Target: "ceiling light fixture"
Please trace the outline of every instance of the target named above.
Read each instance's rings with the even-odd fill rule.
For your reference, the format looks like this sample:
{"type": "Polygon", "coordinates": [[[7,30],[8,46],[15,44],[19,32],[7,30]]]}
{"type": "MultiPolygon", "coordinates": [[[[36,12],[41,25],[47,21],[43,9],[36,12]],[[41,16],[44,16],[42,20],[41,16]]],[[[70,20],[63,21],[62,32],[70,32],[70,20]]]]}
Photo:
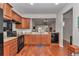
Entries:
{"type": "Polygon", "coordinates": [[[60,3],[55,3],[55,5],[58,5],[60,3]]]}
{"type": "Polygon", "coordinates": [[[30,5],[34,5],[34,3],[30,3],[30,5]]]}

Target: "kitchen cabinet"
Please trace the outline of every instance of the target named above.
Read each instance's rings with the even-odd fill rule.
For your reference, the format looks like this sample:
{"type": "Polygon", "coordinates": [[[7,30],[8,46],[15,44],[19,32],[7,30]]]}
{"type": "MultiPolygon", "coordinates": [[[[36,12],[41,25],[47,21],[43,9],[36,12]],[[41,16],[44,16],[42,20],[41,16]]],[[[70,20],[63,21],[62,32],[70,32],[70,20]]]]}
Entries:
{"type": "Polygon", "coordinates": [[[36,44],[42,44],[47,45],[51,44],[51,37],[50,33],[48,34],[29,34],[25,35],[25,39],[24,43],[25,45],[36,44]]]}
{"type": "MultiPolygon", "coordinates": [[[[30,27],[30,18],[21,18],[21,24],[16,24],[16,28],[23,29],[29,29],[30,27]]],[[[16,18],[16,17],[15,16],[15,18],[16,18]]]]}
{"type": "Polygon", "coordinates": [[[32,36],[30,35],[25,35],[24,38],[24,45],[32,43],[29,41],[31,40],[32,41],[31,37],[32,39],[32,36]]]}
{"type": "Polygon", "coordinates": [[[19,14],[12,10],[12,20],[16,22],[21,22],[21,16],[19,14]]]}
{"type": "Polygon", "coordinates": [[[30,27],[30,18],[22,18],[22,29],[29,29],[30,27]]]}
{"type": "Polygon", "coordinates": [[[9,48],[10,54],[9,52],[10,56],[15,56],[17,53],[17,43],[16,39],[14,39],[10,41],[10,47],[9,45],[10,50],[9,48]]]}
{"type": "Polygon", "coordinates": [[[12,6],[10,4],[6,3],[4,3],[3,6],[3,13],[4,11],[3,16],[6,21],[7,20],[12,20],[12,6]]]}
{"type": "Polygon", "coordinates": [[[17,53],[17,39],[14,39],[10,40],[6,42],[4,42],[4,56],[15,56],[17,53]]]}
{"type": "Polygon", "coordinates": [[[0,8],[3,9],[3,3],[0,3],[0,8]]]}
{"type": "Polygon", "coordinates": [[[18,29],[22,27],[21,24],[21,16],[14,11],[12,9],[12,14],[13,18],[12,16],[12,21],[16,22],[16,28],[18,28],[18,29]]]}

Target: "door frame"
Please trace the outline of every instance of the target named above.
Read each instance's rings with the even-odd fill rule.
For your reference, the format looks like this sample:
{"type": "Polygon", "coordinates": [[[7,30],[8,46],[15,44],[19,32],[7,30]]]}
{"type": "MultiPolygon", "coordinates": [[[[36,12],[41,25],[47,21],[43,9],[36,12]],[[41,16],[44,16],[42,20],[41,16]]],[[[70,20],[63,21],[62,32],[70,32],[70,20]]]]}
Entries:
{"type": "MultiPolygon", "coordinates": [[[[73,15],[73,8],[71,8],[62,14],[63,18],[63,22],[64,20],[64,14],[68,13],[68,12],[72,11],[72,17],[73,15]]],[[[73,16],[72,18],[72,39],[73,37],[73,16]]],[[[64,45],[64,26],[63,28],[63,47],[64,45]]],[[[73,41],[72,42],[73,44],[73,41]]],[[[69,43],[70,45],[70,42],[69,43]]]]}

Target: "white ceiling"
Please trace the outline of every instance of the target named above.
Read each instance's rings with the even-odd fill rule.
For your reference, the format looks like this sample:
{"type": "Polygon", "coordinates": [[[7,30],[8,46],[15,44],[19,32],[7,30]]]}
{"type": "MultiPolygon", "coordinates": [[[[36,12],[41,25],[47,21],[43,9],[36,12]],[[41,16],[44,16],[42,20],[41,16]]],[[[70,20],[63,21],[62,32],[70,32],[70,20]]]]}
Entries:
{"type": "Polygon", "coordinates": [[[12,5],[14,10],[18,11],[20,14],[48,14],[57,13],[57,11],[64,7],[66,4],[67,3],[61,3],[57,5],[54,4],[56,3],[35,3],[34,5],[30,5],[30,3],[13,3],[10,5],[12,5]]]}

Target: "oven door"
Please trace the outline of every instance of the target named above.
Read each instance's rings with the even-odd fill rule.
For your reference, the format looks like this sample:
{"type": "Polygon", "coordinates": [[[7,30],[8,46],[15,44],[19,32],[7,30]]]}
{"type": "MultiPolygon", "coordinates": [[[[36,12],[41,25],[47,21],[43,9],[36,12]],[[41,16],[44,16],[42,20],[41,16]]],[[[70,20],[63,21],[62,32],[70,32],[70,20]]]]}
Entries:
{"type": "Polygon", "coordinates": [[[22,36],[19,36],[17,41],[18,47],[18,52],[22,51],[21,50],[24,46],[24,35],[20,35],[22,36]]]}

